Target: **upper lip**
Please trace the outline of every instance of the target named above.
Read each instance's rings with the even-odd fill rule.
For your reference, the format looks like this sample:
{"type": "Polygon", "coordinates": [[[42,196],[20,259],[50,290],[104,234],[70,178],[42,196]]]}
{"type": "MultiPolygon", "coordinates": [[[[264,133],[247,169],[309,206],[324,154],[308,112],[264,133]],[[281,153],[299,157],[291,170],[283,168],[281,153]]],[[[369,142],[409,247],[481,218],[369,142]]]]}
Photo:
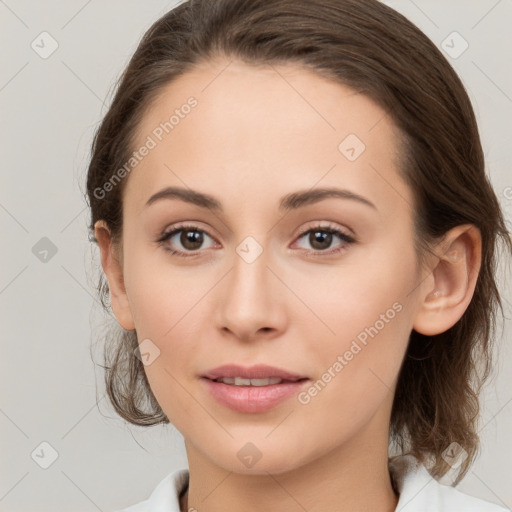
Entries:
{"type": "Polygon", "coordinates": [[[212,369],[201,376],[213,380],[226,377],[229,378],[240,377],[248,379],[261,379],[273,377],[289,381],[295,381],[308,378],[302,375],[295,374],[279,368],[261,364],[248,367],[232,364],[228,364],[212,369]]]}

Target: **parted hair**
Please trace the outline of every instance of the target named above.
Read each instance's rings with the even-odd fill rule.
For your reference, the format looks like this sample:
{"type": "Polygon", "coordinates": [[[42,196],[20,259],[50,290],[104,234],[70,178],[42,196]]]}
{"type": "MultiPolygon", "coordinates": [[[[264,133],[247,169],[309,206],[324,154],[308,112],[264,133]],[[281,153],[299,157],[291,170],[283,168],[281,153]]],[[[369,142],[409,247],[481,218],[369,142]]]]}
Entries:
{"type": "MultiPolygon", "coordinates": [[[[401,134],[399,171],[411,189],[414,197],[415,247],[420,264],[427,253],[454,226],[473,223],[482,236],[482,262],[472,300],[460,320],[445,332],[431,337],[412,331],[398,378],[390,422],[390,445],[430,463],[430,474],[439,478],[450,469],[441,454],[454,441],[468,452],[456,482],[466,474],[479,449],[478,431],[479,393],[491,371],[498,311],[504,312],[497,282],[500,240],[509,259],[512,244],[500,206],[487,175],[477,124],[471,102],[461,80],[441,52],[421,30],[399,13],[376,0],[188,0],[166,13],[148,29],[116,84],[114,97],[94,136],[87,176],[87,201],[90,208],[90,240],[97,243],[93,225],[102,218],[108,225],[115,247],[122,247],[122,195],[128,177],[102,197],[96,192],[129,160],[138,128],[145,113],[162,88],[197,65],[220,56],[254,65],[295,63],[366,95],[383,108],[401,134]]],[[[150,389],[142,361],[133,354],[138,345],[137,332],[116,328],[105,339],[104,361],[106,392],[116,412],[131,424],[146,426],[169,422],[150,389]]],[[[109,285],[100,271],[98,291],[104,309],[109,310],[109,285]]]]}

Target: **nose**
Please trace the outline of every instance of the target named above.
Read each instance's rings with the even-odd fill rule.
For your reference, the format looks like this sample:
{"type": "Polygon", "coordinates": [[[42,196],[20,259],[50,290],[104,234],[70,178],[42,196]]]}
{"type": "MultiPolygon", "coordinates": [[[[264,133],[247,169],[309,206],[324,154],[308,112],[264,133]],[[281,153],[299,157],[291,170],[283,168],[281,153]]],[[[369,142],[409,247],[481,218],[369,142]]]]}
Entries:
{"type": "Polygon", "coordinates": [[[278,336],[285,329],[286,319],[284,302],[285,291],[283,283],[276,277],[274,269],[268,267],[269,262],[265,250],[254,261],[248,262],[236,252],[233,258],[233,267],[227,276],[223,279],[216,298],[217,305],[216,314],[218,328],[225,332],[229,332],[235,337],[241,340],[248,341],[261,337],[270,338],[278,336]]]}

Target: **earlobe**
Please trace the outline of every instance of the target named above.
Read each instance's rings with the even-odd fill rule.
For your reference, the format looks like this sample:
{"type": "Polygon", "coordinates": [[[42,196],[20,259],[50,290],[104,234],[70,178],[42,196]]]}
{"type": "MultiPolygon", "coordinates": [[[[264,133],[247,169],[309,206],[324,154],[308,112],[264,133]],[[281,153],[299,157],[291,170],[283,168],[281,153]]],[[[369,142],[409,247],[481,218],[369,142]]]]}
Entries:
{"type": "Polygon", "coordinates": [[[122,266],[115,252],[115,248],[111,239],[110,230],[104,220],[100,220],[95,223],[94,233],[99,245],[101,257],[101,264],[108,282],[111,297],[110,300],[113,312],[121,326],[126,330],[134,330],[135,328],[125,287],[122,266]]]}
{"type": "Polygon", "coordinates": [[[413,327],[417,332],[427,335],[435,335],[444,332],[453,326],[463,315],[470,303],[475,289],[481,263],[481,235],[478,229],[472,225],[462,225],[454,228],[447,233],[437,251],[438,256],[431,272],[430,279],[425,279],[421,291],[420,300],[414,321],[413,327]]]}

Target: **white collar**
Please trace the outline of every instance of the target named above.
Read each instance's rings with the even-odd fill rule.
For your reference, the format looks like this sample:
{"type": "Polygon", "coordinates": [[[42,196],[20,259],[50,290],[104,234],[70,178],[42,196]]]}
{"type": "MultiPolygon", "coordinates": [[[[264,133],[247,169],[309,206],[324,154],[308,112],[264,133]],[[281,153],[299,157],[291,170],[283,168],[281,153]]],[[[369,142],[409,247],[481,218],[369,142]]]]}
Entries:
{"type": "Polygon", "coordinates": [[[510,512],[509,510],[497,505],[461,492],[454,487],[441,484],[431,476],[423,464],[410,454],[392,458],[389,462],[390,475],[400,496],[395,512],[510,512]]]}

